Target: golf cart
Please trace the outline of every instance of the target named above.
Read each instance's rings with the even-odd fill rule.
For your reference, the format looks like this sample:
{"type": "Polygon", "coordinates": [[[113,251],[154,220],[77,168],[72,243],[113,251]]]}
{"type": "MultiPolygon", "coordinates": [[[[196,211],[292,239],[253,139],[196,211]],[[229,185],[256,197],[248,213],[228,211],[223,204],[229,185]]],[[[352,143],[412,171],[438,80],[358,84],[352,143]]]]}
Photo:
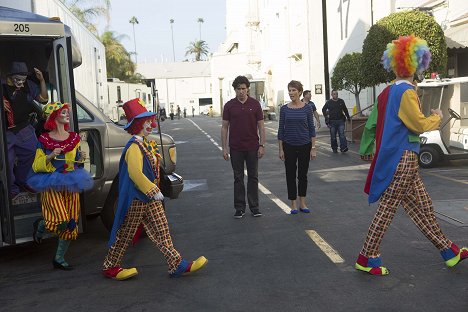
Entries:
{"type": "Polygon", "coordinates": [[[445,160],[468,159],[468,77],[459,77],[448,79],[427,79],[417,85],[422,107],[422,112],[427,116],[431,114],[430,110],[437,108],[441,109],[444,116],[439,130],[425,132],[420,135],[420,144],[419,162],[420,166],[424,168],[434,167],[440,160],[445,160]]]}

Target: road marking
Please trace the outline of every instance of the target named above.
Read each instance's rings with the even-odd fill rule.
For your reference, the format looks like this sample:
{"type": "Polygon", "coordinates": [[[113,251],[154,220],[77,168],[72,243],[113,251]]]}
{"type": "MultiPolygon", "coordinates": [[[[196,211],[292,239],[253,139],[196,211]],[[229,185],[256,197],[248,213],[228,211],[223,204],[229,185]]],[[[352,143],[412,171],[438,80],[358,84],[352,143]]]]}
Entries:
{"type": "Polygon", "coordinates": [[[345,261],[334,248],[331,247],[317,232],[313,230],[306,230],[307,235],[311,238],[314,242],[325,254],[333,263],[337,264],[344,263],[345,261]]]}
{"type": "MultiPolygon", "coordinates": [[[[337,264],[346,262],[343,259],[336,250],[331,247],[316,231],[312,230],[306,230],[307,235],[311,238],[314,242],[325,254],[333,263],[337,264]]],[[[260,191],[264,194],[282,210],[286,214],[290,214],[291,208],[269,190],[265,186],[258,182],[258,187],[260,191]]],[[[223,149],[203,130],[194,122],[190,119],[189,119],[197,128],[209,138],[211,142],[221,150],[223,149]]],[[[336,170],[341,168],[335,168],[327,170],[328,171],[336,170]]],[[[247,170],[244,170],[244,174],[247,175],[247,170]]],[[[348,167],[340,167],[342,168],[350,168],[348,167]]],[[[368,165],[360,165],[363,166],[370,166],[368,165]]],[[[341,170],[347,170],[343,169],[341,170]]]]}
{"type": "Polygon", "coordinates": [[[468,184],[468,181],[460,180],[453,178],[448,177],[432,172],[424,172],[424,173],[440,178],[455,182],[461,183],[464,184],[468,184]]]}
{"type": "Polygon", "coordinates": [[[318,173],[324,172],[343,171],[348,171],[363,170],[367,170],[370,168],[370,164],[363,164],[361,165],[350,166],[331,168],[327,169],[323,169],[311,171],[309,172],[318,173]]]}

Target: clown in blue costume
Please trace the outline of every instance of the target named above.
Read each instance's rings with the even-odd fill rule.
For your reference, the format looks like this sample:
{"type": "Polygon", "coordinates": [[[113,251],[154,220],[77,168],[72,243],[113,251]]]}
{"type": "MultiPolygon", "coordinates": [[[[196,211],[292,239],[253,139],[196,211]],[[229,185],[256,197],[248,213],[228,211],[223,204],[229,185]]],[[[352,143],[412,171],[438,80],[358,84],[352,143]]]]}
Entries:
{"type": "Polygon", "coordinates": [[[48,117],[44,127],[51,132],[42,134],[39,138],[34,161],[32,167],[34,173],[28,180],[28,184],[41,193],[41,200],[43,219],[37,220],[34,224],[33,238],[36,243],[41,243],[43,234],[45,230],[55,233],[59,238],[57,251],[53,261],[53,268],[65,270],[71,270],[72,266],[65,261],[64,256],[72,240],[76,239],[78,235],[78,228],[77,224],[80,213],[80,204],[79,193],[83,190],[90,189],[93,185],[93,179],[83,167],[87,154],[80,149],[80,136],[74,132],[68,132],[69,124],[69,105],[57,102],[48,104],[44,108],[44,112],[48,117]]]}
{"type": "Polygon", "coordinates": [[[447,266],[452,267],[468,257],[468,248],[460,248],[444,235],[436,219],[431,199],[426,190],[418,171],[419,135],[424,132],[437,129],[443,116],[439,109],[431,110],[431,115],[427,117],[422,114],[418,97],[412,83],[414,74],[423,72],[428,67],[430,60],[430,52],[425,41],[412,35],[403,36],[389,44],[382,58],[383,65],[388,70],[392,70],[396,76],[395,82],[382,91],[366,125],[361,142],[360,153],[363,159],[372,161],[364,191],[369,194],[369,204],[379,200],[379,206],[369,229],[365,242],[356,262],[355,269],[374,275],[388,275],[390,270],[381,265],[380,244],[400,204],[408,215],[421,231],[440,252],[447,266]]]}
{"type": "Polygon", "coordinates": [[[103,264],[102,272],[104,276],[117,280],[125,280],[138,274],[137,268],[122,268],[121,264],[126,250],[132,239],[139,235],[142,226],[149,237],[163,254],[168,265],[168,270],[171,277],[177,277],[197,271],[206,265],[208,261],[203,255],[194,261],[187,261],[183,259],[173,245],[164,209],[162,203],[164,197],[159,188],[159,162],[160,156],[157,151],[155,142],[147,141],[147,137],[156,126],[155,113],[147,111],[142,100],[135,99],[125,103],[123,106],[128,122],[125,128],[133,136],[124,148],[119,166],[119,195],[118,206],[108,246],[108,252],[103,264]]]}

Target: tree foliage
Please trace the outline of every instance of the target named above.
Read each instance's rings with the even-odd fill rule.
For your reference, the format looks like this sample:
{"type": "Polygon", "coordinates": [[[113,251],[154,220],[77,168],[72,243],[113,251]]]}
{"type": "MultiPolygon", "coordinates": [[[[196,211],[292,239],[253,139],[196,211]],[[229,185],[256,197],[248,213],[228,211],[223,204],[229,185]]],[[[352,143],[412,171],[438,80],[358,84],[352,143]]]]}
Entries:
{"type": "Polygon", "coordinates": [[[432,55],[432,61],[428,70],[430,72],[446,73],[447,63],[447,48],[443,31],[440,26],[433,17],[419,11],[413,10],[394,13],[383,18],[371,27],[364,41],[362,51],[363,63],[363,69],[365,73],[365,85],[371,86],[390,81],[395,78],[395,74],[386,72],[381,65],[381,58],[386,48],[387,44],[396,39],[400,36],[413,34],[427,41],[429,47],[432,55]]]}
{"type": "Polygon", "coordinates": [[[131,59],[131,55],[125,48],[121,43],[120,40],[126,36],[124,35],[116,35],[116,33],[112,31],[106,31],[101,35],[100,39],[105,47],[106,53],[106,59],[107,77],[114,77],[124,81],[133,82],[141,81],[142,77],[141,75],[135,73],[136,67],[135,63],[131,59]]]}
{"type": "Polygon", "coordinates": [[[101,17],[106,17],[107,21],[109,21],[110,0],[60,0],[72,13],[74,15],[82,22],[84,26],[94,34],[98,37],[98,31],[96,26],[95,19],[101,17]],[[89,1],[92,3],[88,5],[89,1]]]}
{"type": "Polygon", "coordinates": [[[197,40],[199,41],[194,41],[190,43],[186,50],[185,56],[193,55],[195,60],[195,61],[199,61],[203,60],[203,56],[207,56],[209,52],[208,44],[203,40],[197,40]]]}
{"type": "Polygon", "coordinates": [[[366,87],[364,73],[362,69],[362,57],[361,53],[353,53],[347,54],[338,60],[333,72],[331,79],[332,88],[336,90],[347,90],[355,95],[357,110],[361,111],[360,103],[359,99],[359,95],[362,89],[366,87]]]}

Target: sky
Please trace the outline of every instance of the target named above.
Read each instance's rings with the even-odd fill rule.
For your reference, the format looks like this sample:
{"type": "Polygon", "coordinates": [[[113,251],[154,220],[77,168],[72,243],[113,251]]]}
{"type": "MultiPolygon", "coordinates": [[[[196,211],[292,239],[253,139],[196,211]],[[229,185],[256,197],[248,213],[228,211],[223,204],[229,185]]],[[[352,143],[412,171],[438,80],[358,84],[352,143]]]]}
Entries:
{"type": "MultiPolygon", "coordinates": [[[[133,29],[129,21],[133,15],[138,19],[139,24],[135,24],[136,47],[138,63],[173,62],[173,54],[170,19],[174,19],[173,28],[175,61],[181,61],[192,58],[184,55],[189,43],[200,39],[200,28],[197,18],[203,18],[205,22],[201,24],[201,39],[206,41],[210,52],[215,52],[225,39],[226,4],[224,0],[174,0],[170,1],[152,0],[112,0],[109,29],[119,35],[124,35],[121,42],[129,52],[134,52],[133,29]]],[[[103,21],[99,23],[100,34],[104,30],[105,22],[103,21]]]]}

